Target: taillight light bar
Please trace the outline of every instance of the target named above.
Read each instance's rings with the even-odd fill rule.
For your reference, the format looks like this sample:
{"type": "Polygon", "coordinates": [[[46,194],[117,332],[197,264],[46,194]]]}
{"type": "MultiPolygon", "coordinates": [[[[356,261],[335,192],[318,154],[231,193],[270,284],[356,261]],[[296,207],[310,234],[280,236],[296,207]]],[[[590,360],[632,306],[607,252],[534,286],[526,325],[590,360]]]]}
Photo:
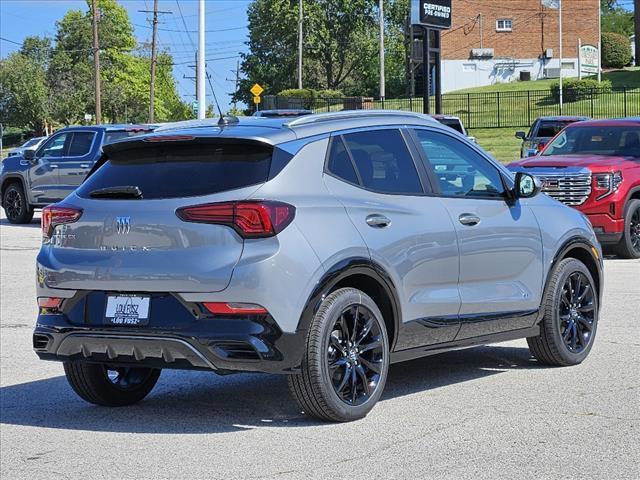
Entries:
{"type": "Polygon", "coordinates": [[[82,210],[71,206],[61,206],[53,204],[42,209],[41,226],[42,234],[44,238],[50,238],[56,226],[75,222],[82,216],[82,210]]]}
{"type": "Polygon", "coordinates": [[[223,302],[206,302],[202,304],[209,312],[215,315],[263,315],[269,313],[266,309],[258,305],[245,303],[223,302]]]}
{"type": "Polygon", "coordinates": [[[181,208],[176,211],[177,216],[184,221],[190,222],[215,224],[229,226],[244,238],[262,238],[274,236],[279,233],[291,223],[295,215],[295,207],[286,203],[274,201],[238,201],[196,205],[181,208]]]}
{"type": "Polygon", "coordinates": [[[54,297],[38,297],[38,305],[41,309],[50,310],[57,310],[60,306],[62,302],[62,298],[54,297]]]}

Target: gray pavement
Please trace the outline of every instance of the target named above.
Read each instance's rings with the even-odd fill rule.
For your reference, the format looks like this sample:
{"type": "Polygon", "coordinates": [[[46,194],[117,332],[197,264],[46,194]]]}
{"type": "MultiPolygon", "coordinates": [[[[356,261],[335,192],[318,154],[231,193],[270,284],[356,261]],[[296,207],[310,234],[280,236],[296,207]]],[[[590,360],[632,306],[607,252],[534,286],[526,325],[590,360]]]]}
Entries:
{"type": "Polygon", "coordinates": [[[69,389],[59,363],[39,361],[31,348],[31,331],[36,317],[34,263],[41,238],[37,219],[29,226],[11,226],[0,218],[0,303],[0,475],[1,479],[106,478],[172,478],[385,479],[460,478],[481,479],[640,479],[640,261],[606,260],[606,289],[596,342],[589,358],[580,366],[569,368],[544,368],[531,359],[524,340],[455,352],[392,366],[384,397],[367,418],[350,424],[322,424],[302,416],[288,394],[285,377],[268,375],[236,375],[223,377],[204,372],[164,371],[151,396],[136,406],[112,410],[85,404],[69,389]]]}

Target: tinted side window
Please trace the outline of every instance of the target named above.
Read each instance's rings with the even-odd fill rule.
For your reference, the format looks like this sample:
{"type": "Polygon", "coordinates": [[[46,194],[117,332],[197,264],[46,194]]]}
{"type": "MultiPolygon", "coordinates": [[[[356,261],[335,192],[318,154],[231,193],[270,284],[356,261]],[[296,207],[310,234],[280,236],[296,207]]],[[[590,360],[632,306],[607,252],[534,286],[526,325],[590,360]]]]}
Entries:
{"type": "Polygon", "coordinates": [[[65,155],[65,146],[67,143],[67,139],[70,138],[71,133],[63,133],[53,137],[44,144],[39,151],[38,154],[39,157],[53,158],[57,157],[61,157],[65,155]]]}
{"type": "Polygon", "coordinates": [[[68,156],[74,157],[86,155],[90,151],[93,141],[95,134],[94,132],[74,132],[71,142],[69,147],[68,156]]]}
{"type": "Polygon", "coordinates": [[[504,189],[499,171],[489,162],[479,154],[461,141],[444,134],[425,130],[416,130],[416,134],[428,160],[427,168],[433,172],[438,182],[442,194],[448,196],[479,197],[503,197],[504,189]]]}
{"type": "Polygon", "coordinates": [[[378,130],[345,134],[343,138],[358,170],[363,187],[383,193],[406,194],[417,194],[423,192],[416,168],[407,146],[399,130],[378,130]]]}
{"type": "Polygon", "coordinates": [[[332,140],[328,160],[327,169],[336,176],[351,183],[359,184],[357,176],[352,163],[351,158],[345,147],[341,137],[334,137],[332,140]]]}

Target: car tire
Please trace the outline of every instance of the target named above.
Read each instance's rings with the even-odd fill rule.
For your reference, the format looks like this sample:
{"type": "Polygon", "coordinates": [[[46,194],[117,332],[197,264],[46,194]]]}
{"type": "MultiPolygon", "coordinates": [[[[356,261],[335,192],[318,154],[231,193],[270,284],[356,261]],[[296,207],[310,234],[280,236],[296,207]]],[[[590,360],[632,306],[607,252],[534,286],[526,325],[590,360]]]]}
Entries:
{"type": "Polygon", "coordinates": [[[289,388],[303,412],[321,420],[341,422],[351,421],[365,417],[382,395],[388,373],[390,353],[388,335],[383,317],[378,307],[370,297],[361,291],[353,288],[342,288],[332,293],[325,298],[313,319],[307,336],[305,353],[302,361],[300,374],[289,375],[289,388]]]}
{"type": "Polygon", "coordinates": [[[116,407],[129,405],[139,402],[148,395],[155,385],[161,373],[160,369],[140,367],[108,367],[107,365],[82,362],[64,362],[64,369],[68,382],[76,393],[87,402],[103,406],[116,407]]]}
{"type": "Polygon", "coordinates": [[[7,187],[3,195],[2,204],[4,208],[6,217],[11,224],[23,224],[30,223],[34,215],[34,209],[29,205],[23,188],[21,184],[17,182],[13,182],[7,187]]]}
{"type": "Polygon", "coordinates": [[[640,258],[640,200],[634,199],[627,204],[624,222],[624,231],[622,239],[615,249],[615,253],[619,256],[626,259],[635,259],[640,258]]]}
{"type": "Polygon", "coordinates": [[[581,261],[573,258],[568,258],[559,262],[551,274],[545,292],[543,302],[543,317],[540,323],[540,332],[538,336],[527,338],[527,342],[532,355],[542,364],[553,366],[569,366],[581,363],[588,355],[595,339],[599,312],[598,295],[591,273],[581,261]]]}

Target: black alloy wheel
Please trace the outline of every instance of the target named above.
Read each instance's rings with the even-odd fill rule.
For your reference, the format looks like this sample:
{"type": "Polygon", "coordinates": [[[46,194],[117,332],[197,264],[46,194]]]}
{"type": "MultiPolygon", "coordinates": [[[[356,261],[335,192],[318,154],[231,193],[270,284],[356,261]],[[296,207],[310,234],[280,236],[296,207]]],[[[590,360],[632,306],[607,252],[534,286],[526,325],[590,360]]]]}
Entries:
{"type": "Polygon", "coordinates": [[[630,238],[632,247],[638,256],[640,256],[640,206],[638,206],[632,214],[630,224],[630,238]]]}
{"type": "Polygon", "coordinates": [[[336,321],[331,331],[327,357],[327,368],[335,392],[342,401],[352,406],[361,405],[369,399],[378,386],[383,363],[383,356],[382,333],[379,325],[373,317],[372,312],[362,305],[352,305],[345,309],[336,321]]]}
{"type": "Polygon", "coordinates": [[[145,382],[153,372],[153,370],[146,368],[122,367],[114,367],[104,366],[105,374],[111,383],[117,388],[123,390],[130,390],[136,388],[145,382]]]}
{"type": "Polygon", "coordinates": [[[299,371],[288,376],[290,390],[304,414],[324,420],[340,422],[351,421],[365,417],[375,405],[382,395],[388,374],[390,359],[390,341],[385,320],[376,302],[363,291],[350,287],[345,287],[332,292],[323,299],[311,322],[307,335],[306,346],[299,371]]]}
{"type": "Polygon", "coordinates": [[[623,236],[619,243],[615,249],[618,256],[628,259],[635,259],[640,258],[640,199],[631,199],[625,207],[624,224],[624,231],[623,236]]]}
{"type": "Polygon", "coordinates": [[[527,337],[527,343],[532,354],[541,364],[553,366],[568,366],[580,364],[589,354],[595,341],[599,312],[599,295],[596,283],[589,268],[580,260],[569,257],[558,262],[550,273],[544,293],[542,305],[542,318],[539,324],[539,334],[534,337],[527,337]]]}
{"type": "Polygon", "coordinates": [[[582,272],[573,272],[566,280],[563,286],[560,305],[559,322],[560,333],[566,348],[572,353],[581,353],[588,345],[591,340],[594,326],[595,310],[595,295],[589,280],[582,272]]]}
{"type": "Polygon", "coordinates": [[[21,185],[17,183],[11,183],[6,189],[3,196],[2,202],[8,221],[13,224],[21,224],[28,223],[33,219],[34,210],[29,206],[25,196],[24,191],[21,185]]]}

